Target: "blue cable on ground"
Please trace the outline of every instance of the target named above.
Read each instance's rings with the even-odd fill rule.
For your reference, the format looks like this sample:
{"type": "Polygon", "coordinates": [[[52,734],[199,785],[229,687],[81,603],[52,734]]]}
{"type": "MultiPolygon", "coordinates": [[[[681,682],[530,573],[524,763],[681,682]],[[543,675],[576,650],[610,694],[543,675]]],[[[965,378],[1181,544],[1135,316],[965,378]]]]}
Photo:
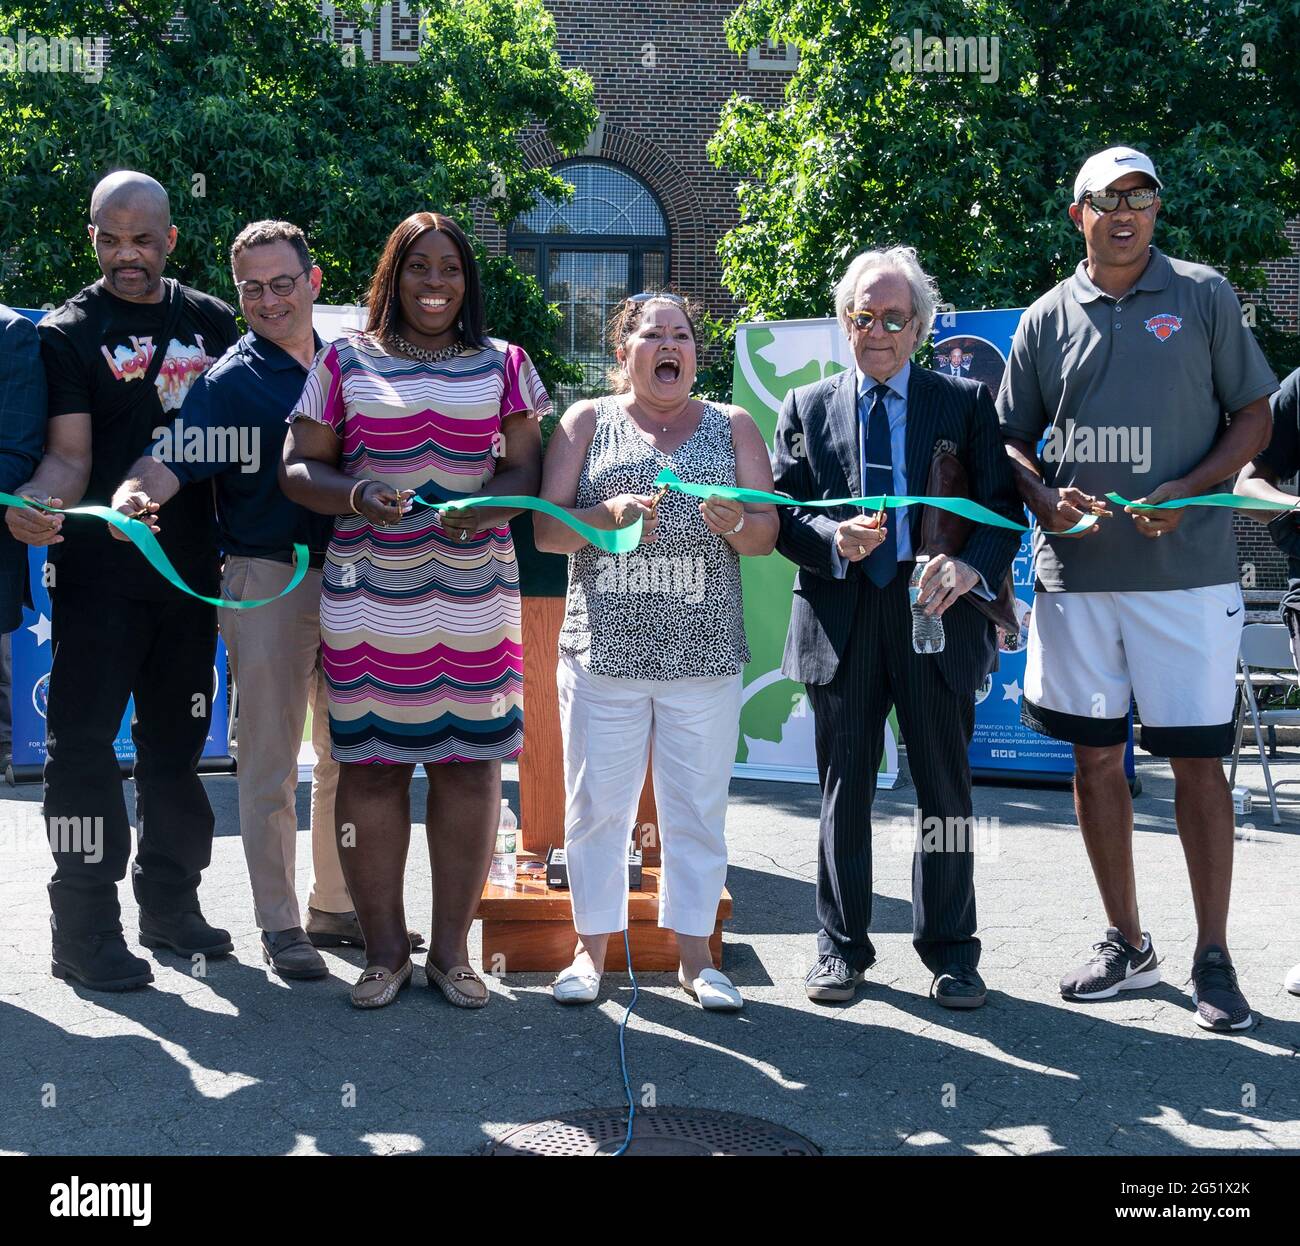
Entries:
{"type": "Polygon", "coordinates": [[[631,979],[633,994],[620,1023],[619,1032],[620,1061],[629,1111],[626,1138],[613,1156],[622,1156],[631,1142],[635,1110],[634,1098],[631,1090],[626,1058],[625,1037],[627,1022],[637,1002],[639,990],[633,969],[627,928],[624,933],[625,950],[629,975],[631,979]]]}

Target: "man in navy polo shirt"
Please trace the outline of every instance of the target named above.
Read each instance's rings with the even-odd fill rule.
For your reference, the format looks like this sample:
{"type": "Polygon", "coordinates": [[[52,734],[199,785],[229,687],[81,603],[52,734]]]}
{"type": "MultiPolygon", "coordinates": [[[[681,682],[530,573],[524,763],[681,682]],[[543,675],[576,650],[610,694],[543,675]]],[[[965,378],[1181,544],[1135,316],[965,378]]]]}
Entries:
{"type": "Polygon", "coordinates": [[[1060,981],[1067,1000],[1099,1000],[1159,982],[1158,957],[1139,919],[1132,851],[1133,811],[1123,764],[1130,696],[1137,700],[1143,750],[1169,759],[1175,781],[1175,817],[1189,873],[1198,930],[1191,973],[1197,1022],[1205,1029],[1238,1031],[1254,1024],[1226,946],[1234,837],[1232,805],[1220,758],[1231,749],[1235,670],[1243,610],[1231,510],[1204,507],[1115,513],[1103,501],[1108,490],[1130,500],[1157,503],[1230,489],[1233,476],[1267,444],[1271,423],[1267,398],[1278,385],[1248,327],[1230,283],[1211,268],[1168,258],[1151,245],[1162,186],[1150,158],[1131,148],[1116,146],[1089,158],[1078,173],[1068,214],[1085,241],[1086,256],[1072,275],[1031,305],[1018,327],[996,405],[1022,497],[1041,525],[1035,536],[1036,596],[1028,644],[1022,718],[1031,729],[1074,745],[1076,811],[1109,925],[1091,957],[1060,981]],[[1081,537],[1063,535],[1087,513],[1098,517],[1081,537]]]}
{"type": "Polygon", "coordinates": [[[157,430],[152,452],[135,463],[113,497],[113,506],[159,527],[169,523],[164,504],[189,482],[214,479],[220,542],[225,555],[222,595],[239,600],[276,597],[292,579],[292,546],[305,544],[312,553],[306,579],[287,596],[252,610],[222,610],[221,624],[238,690],[237,745],[241,829],[265,960],[284,978],[316,978],[329,972],[315,946],[364,945],[339,863],[333,816],[339,765],[330,756],[327,702],[320,660],[319,603],[323,555],[332,533],[333,519],[307,511],[285,497],[276,480],[289,414],[301,394],[309,368],[322,344],[312,328],[312,309],[322,282],[301,230],[286,221],[260,221],[247,226],[232,243],[231,263],[242,312],[251,329],[191,390],[176,421],[157,430]],[[309,706],[315,755],[311,803],[314,881],[304,930],[295,889],[297,754],[309,706]]]}

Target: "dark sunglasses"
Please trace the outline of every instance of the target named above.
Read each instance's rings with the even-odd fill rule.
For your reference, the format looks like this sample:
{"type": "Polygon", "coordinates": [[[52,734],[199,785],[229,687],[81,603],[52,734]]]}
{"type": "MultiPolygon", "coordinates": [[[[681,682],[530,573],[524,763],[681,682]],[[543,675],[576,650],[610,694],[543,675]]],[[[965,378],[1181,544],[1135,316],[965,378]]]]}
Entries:
{"type": "Polygon", "coordinates": [[[1109,213],[1118,209],[1122,199],[1131,211],[1142,211],[1152,207],[1159,193],[1155,188],[1143,187],[1122,192],[1088,192],[1083,197],[1098,213],[1109,213]]]}
{"type": "MultiPolygon", "coordinates": [[[[284,297],[292,293],[299,278],[307,274],[308,270],[303,270],[294,276],[278,276],[265,283],[277,296],[284,297]]],[[[235,283],[241,297],[254,302],[258,301],[264,294],[264,283],[252,280],[235,283]]]]}
{"type": "MultiPolygon", "coordinates": [[[[865,333],[870,333],[874,324],[878,318],[868,311],[848,311],[848,318],[858,329],[865,333]]],[[[913,320],[914,316],[901,320],[897,316],[887,315],[880,319],[885,330],[891,334],[901,333],[913,320]]]]}

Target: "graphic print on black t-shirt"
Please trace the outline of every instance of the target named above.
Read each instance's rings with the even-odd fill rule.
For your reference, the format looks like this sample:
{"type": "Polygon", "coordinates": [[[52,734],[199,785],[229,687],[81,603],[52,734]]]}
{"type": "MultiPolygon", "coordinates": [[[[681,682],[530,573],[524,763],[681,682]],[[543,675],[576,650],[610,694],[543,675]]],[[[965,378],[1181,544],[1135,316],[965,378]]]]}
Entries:
{"type": "MultiPolygon", "coordinates": [[[[214,355],[207,353],[202,334],[196,332],[194,345],[183,344],[174,337],[169,340],[163,362],[155,383],[162,412],[179,411],[192,384],[225,350],[214,355]]],[[[128,344],[120,344],[111,349],[107,343],[101,346],[101,352],[114,379],[124,383],[143,381],[153,360],[156,348],[152,336],[137,337],[132,335],[128,344]]]]}
{"type": "MultiPolygon", "coordinates": [[[[238,339],[233,311],[221,300],[166,280],[162,302],[146,304],[123,301],[96,282],[48,315],[38,326],[48,385],[50,419],[73,413],[90,413],[92,430],[91,471],[82,503],[106,505],[134,462],[153,447],[155,430],[173,418],[195,380],[238,339]],[[146,374],[165,336],[164,358],[155,383],[145,390],[146,374]],[[175,298],[184,298],[181,313],[168,333],[175,298]]],[[[64,542],[50,549],[61,581],[108,587],[129,596],[162,599],[176,592],[147,563],[135,547],[113,539],[102,522],[73,516],[63,527],[64,542]]],[[[200,483],[183,488],[160,512],[160,543],[182,577],[196,590],[213,595],[218,579],[211,487],[200,483]]]]}

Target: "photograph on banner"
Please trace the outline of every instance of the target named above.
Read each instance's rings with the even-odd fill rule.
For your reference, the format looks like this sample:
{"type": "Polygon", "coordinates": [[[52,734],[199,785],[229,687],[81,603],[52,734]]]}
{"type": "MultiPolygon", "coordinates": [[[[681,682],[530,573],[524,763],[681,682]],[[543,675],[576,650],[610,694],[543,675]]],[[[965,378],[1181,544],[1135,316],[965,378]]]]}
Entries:
{"type": "MultiPolygon", "coordinates": [[[[734,772],[737,777],[816,783],[817,777],[813,716],[803,685],[786,677],[780,669],[790,615],[796,566],[777,552],[768,557],[741,559],[745,625],[752,657],[745,670],[739,742],[734,772]]],[[[768,446],[772,443],[781,406],[790,390],[834,376],[853,364],[846,339],[836,320],[830,318],[782,322],[756,322],[737,326],[732,401],[751,414],[768,446]]],[[[898,725],[892,711],[885,729],[885,748],[879,774],[879,785],[890,789],[898,783],[898,725]]]]}

